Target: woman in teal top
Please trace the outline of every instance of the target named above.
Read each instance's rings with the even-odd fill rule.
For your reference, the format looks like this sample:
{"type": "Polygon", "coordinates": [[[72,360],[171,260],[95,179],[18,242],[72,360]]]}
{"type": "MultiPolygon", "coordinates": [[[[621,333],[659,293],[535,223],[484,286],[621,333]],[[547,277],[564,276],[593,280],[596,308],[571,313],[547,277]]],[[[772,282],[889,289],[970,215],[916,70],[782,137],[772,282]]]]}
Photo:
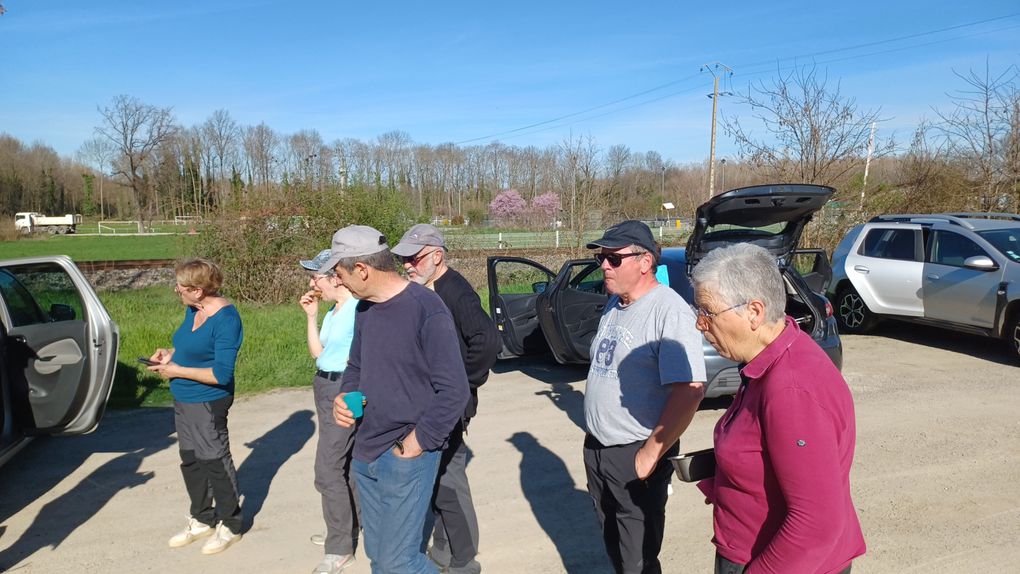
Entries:
{"type": "Polygon", "coordinates": [[[148,369],[169,380],[175,408],[175,425],[178,436],[182,472],[191,503],[187,527],[169,540],[170,547],[182,547],[200,538],[213,535],[202,547],[202,554],[214,554],[222,551],[241,538],[242,518],[234,464],[230,452],[227,425],[227,415],[234,397],[234,370],[243,335],[241,320],[236,308],[219,293],[223,275],[216,263],[203,259],[191,259],[175,267],[176,283],[175,290],[185,308],[184,320],[173,336],[173,348],[156,350],[150,358],[155,364],[148,369]]]}
{"type": "Polygon", "coordinates": [[[313,391],[318,423],[318,439],[315,462],[315,486],[321,495],[323,515],[326,525],[326,535],[313,535],[312,542],[324,545],[325,556],[313,573],[338,572],[353,562],[358,533],[357,501],[349,475],[350,455],[354,440],[354,430],[338,426],[332,414],[333,402],[340,391],[342,373],[345,369],[354,335],[355,310],[359,302],[342,284],[333,272],[320,273],[320,268],[328,261],[330,253],[328,249],[319,253],[314,259],[300,261],[300,265],[310,273],[309,290],[300,297],[299,303],[306,315],[306,330],[308,350],[316,360],[317,371],[313,379],[313,391]],[[321,328],[317,328],[319,299],[335,304],[324,316],[321,328]]]}

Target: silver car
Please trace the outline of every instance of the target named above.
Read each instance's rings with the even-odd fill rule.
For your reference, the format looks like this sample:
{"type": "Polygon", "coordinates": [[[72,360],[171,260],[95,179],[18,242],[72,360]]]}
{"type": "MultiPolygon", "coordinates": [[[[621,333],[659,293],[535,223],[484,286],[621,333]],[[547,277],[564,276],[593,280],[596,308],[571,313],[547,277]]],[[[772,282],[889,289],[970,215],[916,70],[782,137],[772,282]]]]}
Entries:
{"type": "Polygon", "coordinates": [[[33,436],[48,434],[62,435],[87,433],[96,427],[104,412],[110,393],[116,367],[120,334],[117,326],[78,267],[65,255],[0,261],[0,464],[6,463],[33,436]]]}
{"type": "Polygon", "coordinates": [[[946,213],[942,214],[911,214],[879,216],[851,230],[833,252],[833,278],[829,287],[829,296],[834,302],[841,333],[865,333],[883,318],[892,318],[998,338],[1007,342],[1015,355],[1020,359],[1020,215],[999,213],[946,213]]]}

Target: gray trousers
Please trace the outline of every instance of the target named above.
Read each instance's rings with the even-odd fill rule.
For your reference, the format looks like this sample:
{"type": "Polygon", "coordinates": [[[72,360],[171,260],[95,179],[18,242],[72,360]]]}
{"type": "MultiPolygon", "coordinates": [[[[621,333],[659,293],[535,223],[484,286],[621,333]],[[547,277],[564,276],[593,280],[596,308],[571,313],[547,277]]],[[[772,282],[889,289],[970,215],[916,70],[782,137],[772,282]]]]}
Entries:
{"type": "Polygon", "coordinates": [[[479,538],[479,528],[466,472],[467,460],[467,448],[463,439],[463,426],[459,422],[449,437],[447,448],[442,453],[432,504],[434,523],[430,556],[434,562],[443,567],[443,572],[454,574],[477,574],[482,569],[475,559],[478,552],[479,538]]]}
{"type": "Polygon", "coordinates": [[[215,526],[218,519],[234,533],[242,533],[242,519],[235,467],[231,456],[227,426],[227,415],[234,398],[230,395],[213,401],[197,403],[174,402],[176,432],[178,436],[182,475],[190,500],[190,513],[193,518],[209,526],[215,526]]]}
{"type": "Polygon", "coordinates": [[[584,460],[588,486],[603,533],[604,544],[616,574],[660,574],[662,570],[658,558],[664,533],[667,490],[672,474],[671,464],[666,458],[677,453],[678,445],[674,444],[661,459],[658,466],[646,480],[638,480],[634,463],[636,454],[643,442],[614,446],[602,446],[593,436],[587,435],[584,444],[584,460]]]}
{"type": "Polygon", "coordinates": [[[322,512],[326,524],[325,553],[341,555],[353,554],[357,545],[359,530],[357,498],[353,481],[350,477],[350,463],[356,428],[343,428],[336,424],[332,413],[333,401],[340,391],[340,380],[332,381],[316,375],[313,381],[313,388],[318,424],[318,438],[314,469],[314,484],[321,497],[322,512]]]}

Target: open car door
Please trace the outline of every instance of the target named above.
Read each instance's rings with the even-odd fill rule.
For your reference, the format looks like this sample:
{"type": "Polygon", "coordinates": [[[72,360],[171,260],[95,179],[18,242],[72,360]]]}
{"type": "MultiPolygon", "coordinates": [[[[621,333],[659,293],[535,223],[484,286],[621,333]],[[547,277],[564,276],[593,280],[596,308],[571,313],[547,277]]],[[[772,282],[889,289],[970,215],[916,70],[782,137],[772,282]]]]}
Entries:
{"type": "Polygon", "coordinates": [[[819,248],[807,248],[803,249],[797,249],[793,252],[792,265],[800,274],[808,286],[816,293],[825,293],[832,279],[832,271],[826,250],[819,248]]]}
{"type": "Polygon", "coordinates": [[[82,434],[94,429],[102,416],[112,387],[118,352],[119,330],[82,273],[67,256],[29,258],[0,262],[0,315],[4,328],[2,367],[9,387],[4,397],[23,434],[82,434]]]}
{"type": "Polygon", "coordinates": [[[587,364],[590,360],[590,344],[596,332],[607,300],[603,271],[594,259],[566,261],[551,286],[538,300],[538,316],[541,327],[554,358],[561,364],[587,364]]]}
{"type": "Polygon", "coordinates": [[[503,349],[498,358],[506,358],[544,353],[549,349],[539,325],[537,309],[539,297],[546,291],[555,277],[551,271],[536,262],[524,258],[496,256],[490,256],[487,260],[487,275],[490,315],[501,335],[503,342],[503,349]]]}

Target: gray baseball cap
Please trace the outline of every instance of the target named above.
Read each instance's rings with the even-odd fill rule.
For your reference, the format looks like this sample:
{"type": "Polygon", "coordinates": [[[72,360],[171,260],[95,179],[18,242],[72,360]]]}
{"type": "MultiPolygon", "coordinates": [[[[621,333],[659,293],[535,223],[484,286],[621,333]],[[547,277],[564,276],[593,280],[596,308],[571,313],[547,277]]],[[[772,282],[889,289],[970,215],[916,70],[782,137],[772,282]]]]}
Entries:
{"type": "Polygon", "coordinates": [[[300,260],[299,265],[306,270],[313,272],[320,272],[320,270],[323,266],[329,260],[331,252],[330,249],[324,249],[318,253],[315,257],[309,260],[300,260]]]}
{"type": "Polygon", "coordinates": [[[444,238],[442,234],[434,225],[424,224],[416,224],[405,233],[398,244],[391,250],[393,254],[404,257],[409,257],[414,255],[421,251],[423,247],[430,246],[437,246],[447,250],[444,238]]]}
{"type": "Polygon", "coordinates": [[[333,235],[329,258],[319,267],[318,272],[327,273],[333,270],[341,259],[365,256],[380,252],[388,248],[385,236],[374,228],[362,225],[351,225],[339,230],[333,235]]]}

